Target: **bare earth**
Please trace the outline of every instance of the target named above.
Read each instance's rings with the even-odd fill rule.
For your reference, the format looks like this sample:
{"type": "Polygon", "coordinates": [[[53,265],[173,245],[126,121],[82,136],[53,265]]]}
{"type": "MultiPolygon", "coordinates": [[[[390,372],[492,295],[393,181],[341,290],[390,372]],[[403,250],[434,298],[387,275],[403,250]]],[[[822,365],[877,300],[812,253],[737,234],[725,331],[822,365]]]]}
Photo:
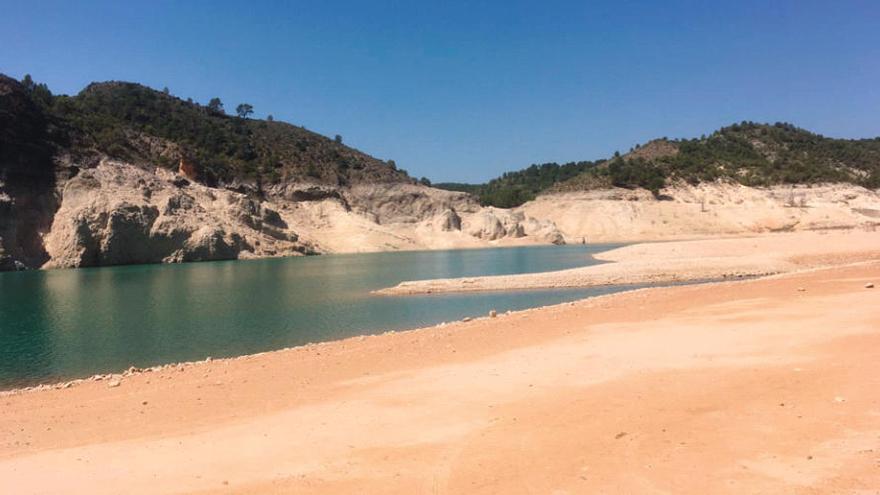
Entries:
{"type": "MultiPolygon", "coordinates": [[[[880,494],[880,289],[865,288],[867,282],[880,282],[880,262],[874,254],[838,250],[848,238],[830,235],[827,262],[849,262],[853,264],[746,281],[634,291],[574,303],[402,333],[352,339],[237,359],[194,364],[128,376],[116,388],[103,381],[85,381],[68,388],[10,394],[0,397],[0,493],[160,494],[165,493],[694,493],[880,494]]],[[[820,252],[791,259],[822,259],[820,252]]]]}
{"type": "Polygon", "coordinates": [[[697,186],[677,184],[662,191],[667,200],[658,201],[646,190],[609,189],[542,195],[518,208],[525,215],[553,222],[571,244],[585,237],[588,242],[641,242],[654,240],[691,239],[701,237],[725,235],[749,235],[774,232],[840,229],[876,225],[880,219],[880,191],[842,184],[830,184],[810,186],[776,186],[765,188],[754,188],[728,183],[704,183],[697,186]]]}

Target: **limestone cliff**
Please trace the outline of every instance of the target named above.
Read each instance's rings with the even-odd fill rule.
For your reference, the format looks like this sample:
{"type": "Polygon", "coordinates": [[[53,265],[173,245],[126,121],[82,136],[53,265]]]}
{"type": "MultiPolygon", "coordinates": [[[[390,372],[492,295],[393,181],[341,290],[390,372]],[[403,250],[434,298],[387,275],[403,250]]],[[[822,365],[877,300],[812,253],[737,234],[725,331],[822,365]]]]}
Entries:
{"type": "MultiPolygon", "coordinates": [[[[260,199],[232,190],[207,186],[160,168],[150,169],[104,159],[99,164],[58,183],[54,198],[59,208],[45,208],[48,224],[35,251],[43,252],[42,263],[29,264],[30,259],[13,257],[6,270],[24,267],[64,268],[142,263],[178,262],[343,252],[358,252],[397,249],[428,249],[442,247],[474,247],[496,244],[531,242],[558,242],[561,237],[552,224],[509,212],[479,207],[469,196],[411,184],[405,184],[334,188],[303,184],[268,189],[260,199]]],[[[5,223],[15,225],[31,222],[33,217],[14,217],[4,214],[5,223]]],[[[6,194],[0,197],[0,207],[8,211],[10,202],[6,194]]]]}

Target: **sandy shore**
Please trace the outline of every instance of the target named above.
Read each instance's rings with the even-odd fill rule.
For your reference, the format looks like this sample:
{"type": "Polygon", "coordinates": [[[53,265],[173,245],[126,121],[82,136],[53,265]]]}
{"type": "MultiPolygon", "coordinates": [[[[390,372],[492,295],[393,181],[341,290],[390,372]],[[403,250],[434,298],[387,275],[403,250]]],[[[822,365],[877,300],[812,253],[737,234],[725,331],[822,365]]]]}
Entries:
{"type": "Polygon", "coordinates": [[[88,493],[92,494],[237,493],[876,493],[880,484],[880,292],[864,285],[880,280],[880,261],[748,281],[634,291],[558,306],[408,332],[353,339],[233,360],[222,360],[133,375],[111,388],[106,381],[81,383],[65,389],[19,393],[0,397],[0,493],[88,493]]]}
{"type": "Polygon", "coordinates": [[[776,274],[880,258],[880,232],[864,230],[830,231],[786,233],[750,237],[635,244],[596,255],[595,258],[609,263],[559,271],[529,274],[407,281],[392,287],[376,291],[380,295],[405,295],[453,292],[583,287],[626,284],[670,283],[703,280],[735,279],[776,274]]]}

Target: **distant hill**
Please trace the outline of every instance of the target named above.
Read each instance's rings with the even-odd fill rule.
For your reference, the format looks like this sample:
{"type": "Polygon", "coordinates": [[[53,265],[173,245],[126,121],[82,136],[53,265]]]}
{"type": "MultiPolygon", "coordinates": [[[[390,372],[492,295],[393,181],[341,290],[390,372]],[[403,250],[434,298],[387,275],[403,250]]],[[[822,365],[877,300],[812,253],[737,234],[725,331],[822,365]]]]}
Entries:
{"type": "Polygon", "coordinates": [[[541,192],[560,183],[567,181],[597,166],[602,161],[596,162],[583,161],[585,162],[572,162],[561,165],[556,163],[534,164],[527,168],[518,171],[505,173],[500,177],[483,184],[445,183],[433,183],[433,187],[455,191],[467,192],[477,197],[482,205],[506,208],[517,206],[532,199],[541,192]]]}
{"type": "Polygon", "coordinates": [[[804,184],[829,182],[861,185],[872,189],[880,187],[880,138],[851,140],[828,138],[786,123],[766,124],[744,122],[723,128],[709,135],[694,139],[671,140],[664,138],[634,147],[629,153],[594,162],[579,162],[560,166],[555,164],[535,165],[479,185],[439,184],[434,186],[475,193],[483,204],[507,207],[519,205],[546,191],[576,191],[608,187],[643,188],[656,193],[670,181],[683,181],[694,184],[722,179],[750,186],[766,186],[782,184],[804,184]]]}
{"type": "Polygon", "coordinates": [[[75,96],[53,95],[49,89],[26,78],[22,83],[0,74],[0,90],[6,95],[0,103],[0,132],[4,133],[4,146],[36,152],[73,156],[79,162],[108,157],[135,163],[155,164],[176,170],[182,158],[208,183],[252,182],[259,185],[299,179],[331,185],[346,185],[367,182],[413,182],[403,170],[397,170],[393,161],[382,161],[342,144],[340,136],[334,140],[284,122],[227,115],[218,100],[206,106],[134,83],[120,82],[93,83],[75,96]]]}

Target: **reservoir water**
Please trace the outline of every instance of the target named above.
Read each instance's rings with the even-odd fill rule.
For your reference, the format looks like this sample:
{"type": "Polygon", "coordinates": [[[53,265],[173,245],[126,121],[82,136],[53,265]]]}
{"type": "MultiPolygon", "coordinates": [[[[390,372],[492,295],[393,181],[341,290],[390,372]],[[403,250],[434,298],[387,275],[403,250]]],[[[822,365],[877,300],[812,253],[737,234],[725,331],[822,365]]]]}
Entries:
{"type": "Polygon", "coordinates": [[[0,389],[55,381],[165,363],[233,356],[364,334],[419,327],[471,316],[483,316],[492,308],[501,312],[558,303],[621,290],[626,287],[392,297],[370,295],[371,290],[391,286],[406,280],[534,272],[563,269],[598,263],[590,254],[617,246],[609,245],[579,245],[443,251],[398,252],[162,265],[143,265],[65,270],[0,273],[0,389]]]}

